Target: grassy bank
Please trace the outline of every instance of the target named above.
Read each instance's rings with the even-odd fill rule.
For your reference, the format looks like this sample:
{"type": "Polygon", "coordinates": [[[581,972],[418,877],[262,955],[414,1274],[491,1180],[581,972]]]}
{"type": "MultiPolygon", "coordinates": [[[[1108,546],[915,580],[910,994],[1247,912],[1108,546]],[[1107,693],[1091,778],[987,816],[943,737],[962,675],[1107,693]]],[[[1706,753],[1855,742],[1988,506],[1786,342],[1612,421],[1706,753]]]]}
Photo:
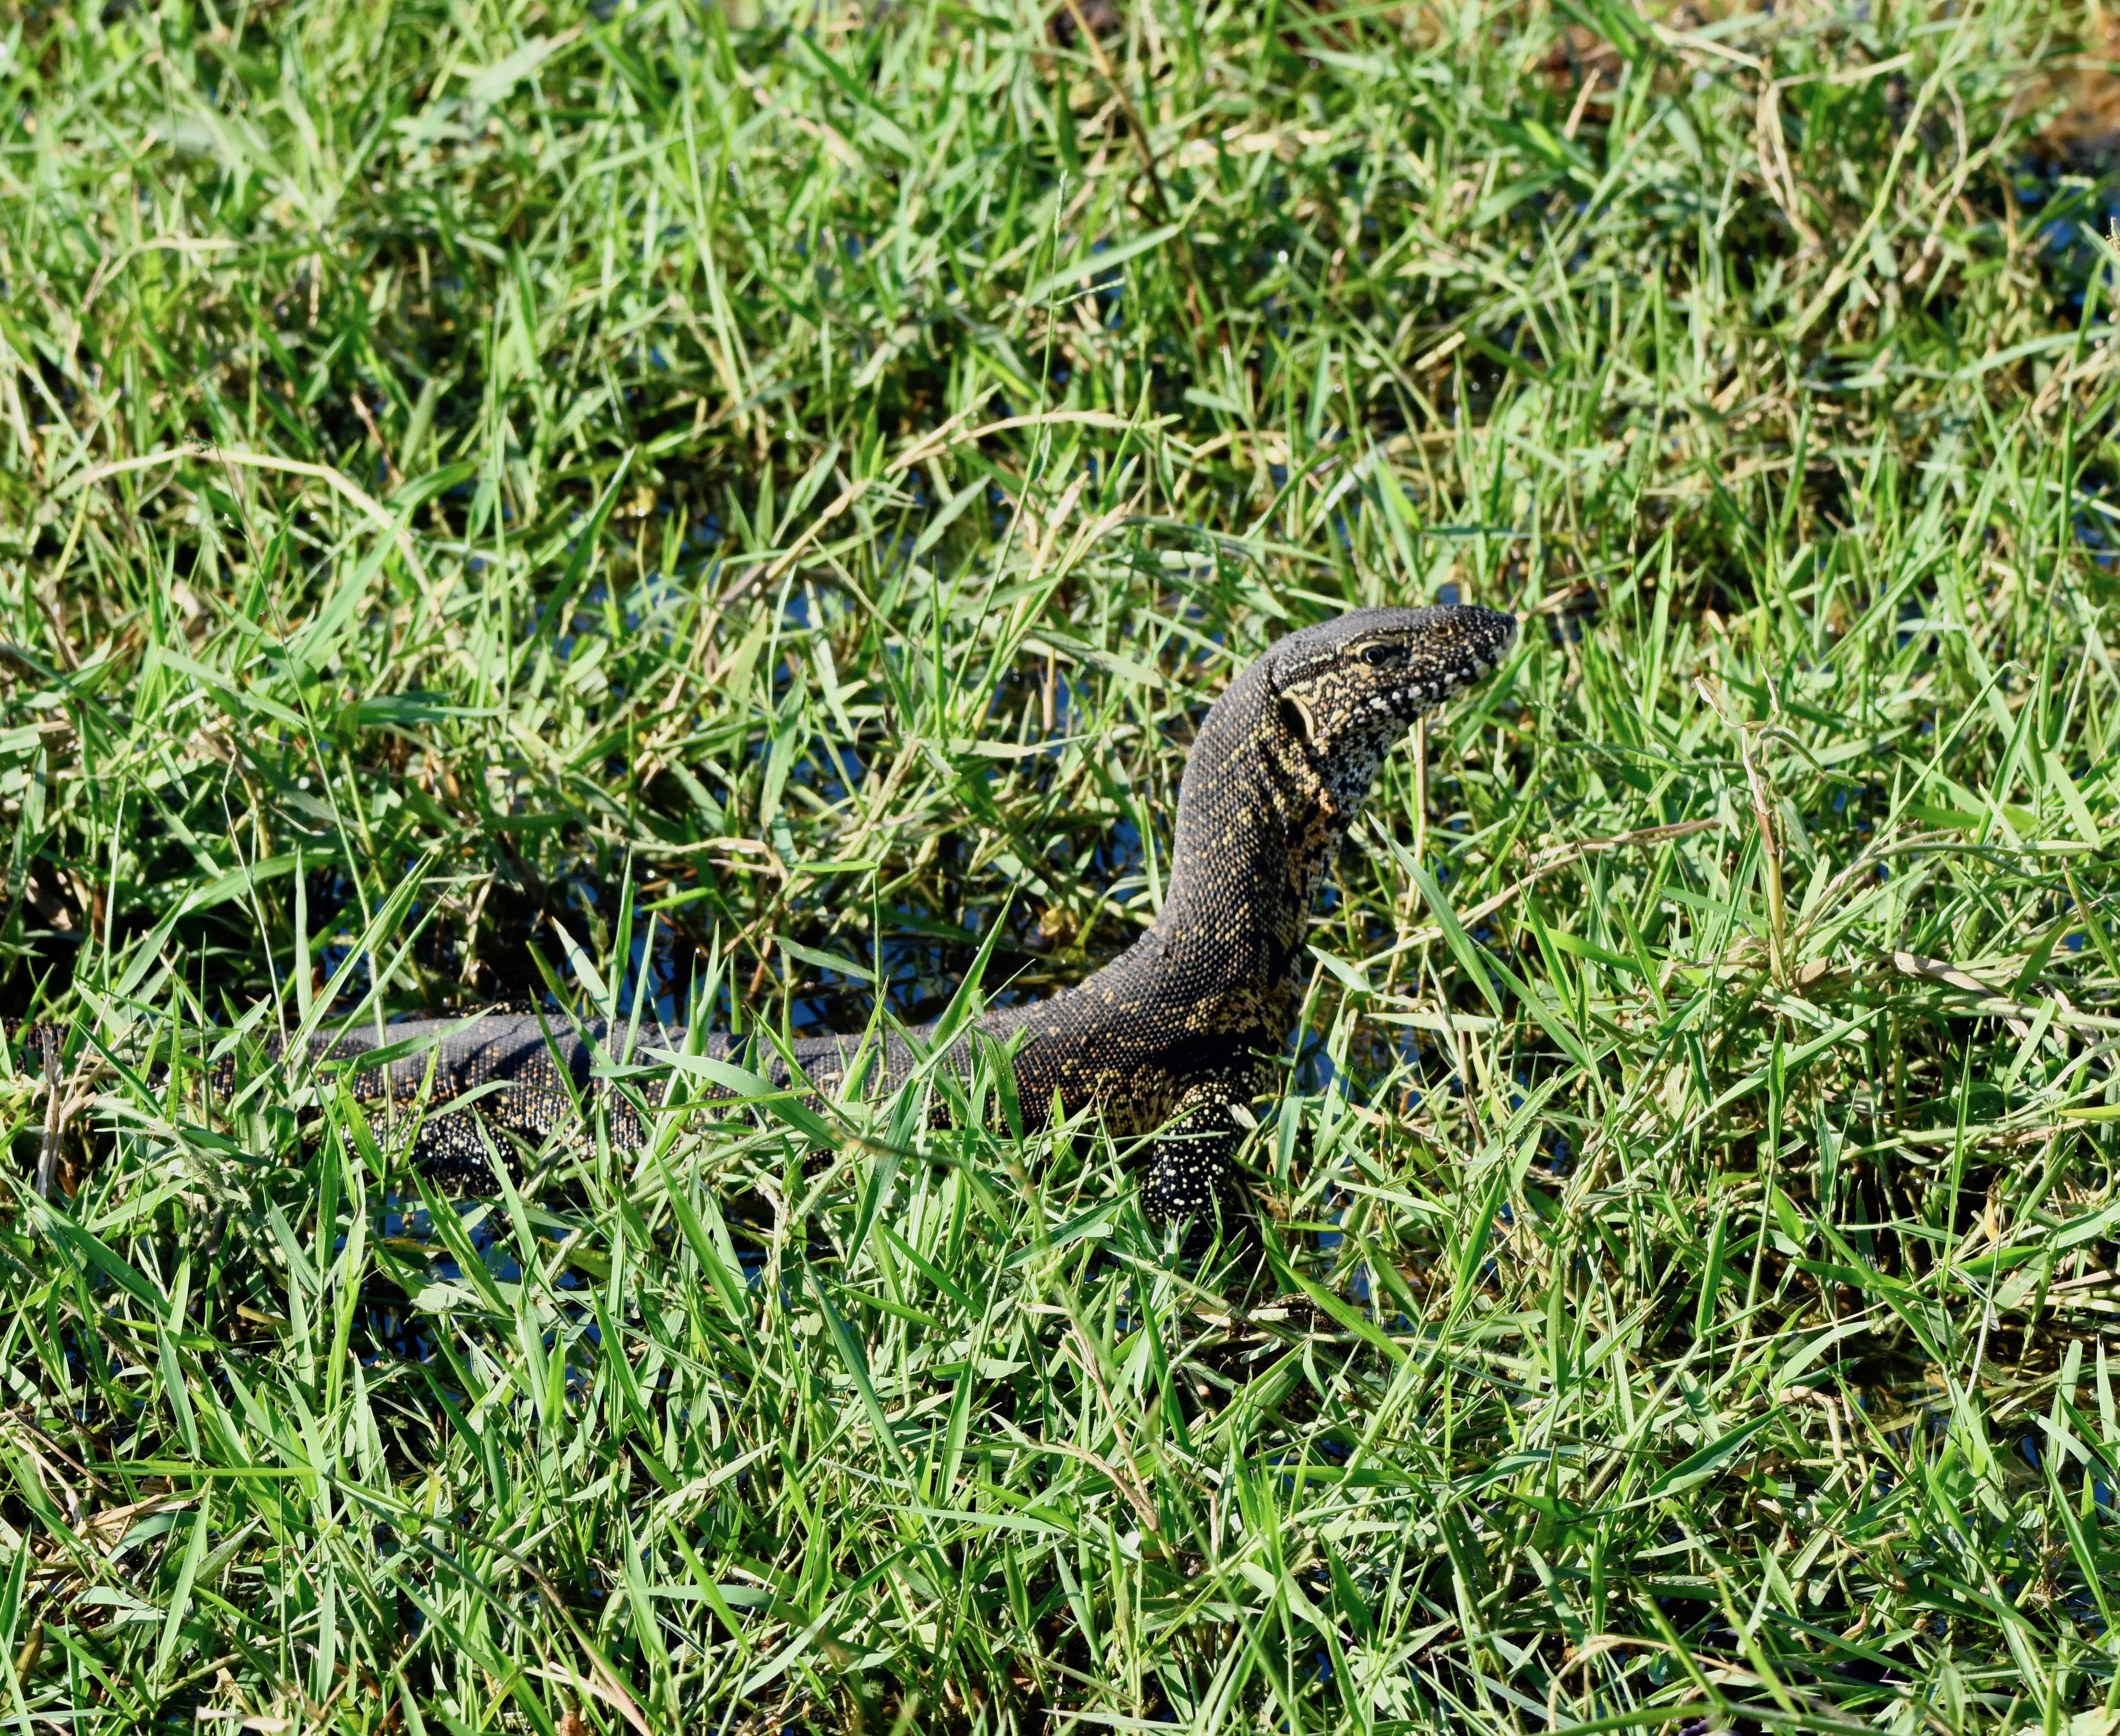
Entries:
{"type": "Polygon", "coordinates": [[[1704,1729],[2096,1731],[2113,1697],[2120,1387],[2114,559],[2120,525],[2099,21],[2016,1],[1723,16],[1529,6],[1143,7],[1068,20],[945,4],[760,16],[679,4],[11,4],[0,27],[0,1010],[69,1022],[58,1112],[26,1077],[0,1084],[16,1160],[0,1178],[0,1719],[63,1729],[676,1730],[1704,1729]],[[925,1130],[912,1102],[842,1126],[827,1165],[786,1121],[672,1116],[647,1158],[533,1153],[517,1187],[465,1212],[434,1198],[332,1082],[277,1074],[236,1029],[531,1003],[814,1029],[938,1014],[988,942],[987,993],[1043,994],[1109,958],[1154,912],[1188,733],[1227,677],[1282,630],[1357,604],[1448,595],[1528,612],[1519,658],[1390,762],[1314,934],[1313,993],[1247,1161],[1263,1211],[1257,1237],[1191,1263],[1141,1222],[1112,1142],[925,1130]],[[227,1054],[249,1089],[216,1106],[170,1048],[227,1054]]]}

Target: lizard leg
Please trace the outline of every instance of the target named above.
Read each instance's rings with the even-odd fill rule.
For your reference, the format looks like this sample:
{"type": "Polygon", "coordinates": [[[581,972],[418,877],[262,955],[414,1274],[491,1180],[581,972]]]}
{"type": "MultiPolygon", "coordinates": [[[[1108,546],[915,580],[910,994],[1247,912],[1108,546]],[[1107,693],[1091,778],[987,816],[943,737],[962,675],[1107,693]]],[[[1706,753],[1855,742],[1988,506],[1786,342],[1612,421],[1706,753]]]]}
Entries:
{"type": "Polygon", "coordinates": [[[1218,1206],[1227,1214],[1238,1203],[1231,1161],[1246,1130],[1234,1112],[1253,1095],[1257,1082],[1255,1070],[1247,1067],[1218,1071],[1192,1084],[1181,1096],[1170,1120],[1155,1143],[1152,1158],[1141,1186],[1142,1208],[1151,1222],[1172,1222],[1212,1214],[1218,1206]]]}

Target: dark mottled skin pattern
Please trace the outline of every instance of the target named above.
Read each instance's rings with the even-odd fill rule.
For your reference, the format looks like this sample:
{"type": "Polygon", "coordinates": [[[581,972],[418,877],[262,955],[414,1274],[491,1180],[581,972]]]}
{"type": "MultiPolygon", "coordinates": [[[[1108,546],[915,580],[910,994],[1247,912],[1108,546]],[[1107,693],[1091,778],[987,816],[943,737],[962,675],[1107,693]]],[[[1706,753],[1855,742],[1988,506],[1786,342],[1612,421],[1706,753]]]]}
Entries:
{"type": "MultiPolygon", "coordinates": [[[[998,1041],[1023,1034],[1016,1061],[1017,1096],[1028,1126],[1047,1125],[1056,1097],[1065,1112],[1094,1107],[1120,1136],[1162,1133],[1142,1185],[1144,1209],[1158,1219],[1185,1218],[1227,1201],[1230,1155],[1242,1133],[1235,1110],[1266,1088],[1299,1007],[1305,917],[1387,751],[1415,721],[1491,671],[1516,641],[1514,617],[1474,606],[1361,610],[1282,638],[1239,677],[1206,716],[1182,781],[1169,882],[1160,917],[1123,954],[1076,987],[1039,1004],[991,1012],[972,1028],[998,1041]]],[[[490,1014],[473,1019],[391,1024],[389,1043],[425,1042],[428,1051],[346,1075],[357,1100],[440,1104],[488,1087],[474,1107],[425,1116],[413,1153],[438,1186],[482,1192],[493,1186],[487,1140],[472,1117],[532,1140],[580,1125],[575,1105],[591,1096],[593,1051],[609,1036],[601,1025],[490,1014]]],[[[862,1039],[827,1036],[795,1042],[793,1058],[822,1098],[839,1094],[862,1039]]],[[[715,1033],[697,1046],[709,1057],[745,1060],[777,1086],[789,1084],[788,1065],[775,1049],[715,1033]]],[[[865,1071],[864,1096],[895,1088],[917,1062],[911,1047],[893,1037],[865,1071]]],[[[637,1111],[614,1094],[607,1121],[615,1149],[637,1149],[645,1132],[637,1111]]],[[[328,1052],[350,1061],[377,1045],[374,1029],[341,1037],[328,1052]]],[[[682,1033],[649,1028],[639,1037],[646,1054],[684,1047],[682,1033]]],[[[943,1064],[965,1074],[970,1058],[960,1042],[943,1064]]],[[[644,1079],[645,1099],[658,1102],[661,1088],[644,1079]]]]}

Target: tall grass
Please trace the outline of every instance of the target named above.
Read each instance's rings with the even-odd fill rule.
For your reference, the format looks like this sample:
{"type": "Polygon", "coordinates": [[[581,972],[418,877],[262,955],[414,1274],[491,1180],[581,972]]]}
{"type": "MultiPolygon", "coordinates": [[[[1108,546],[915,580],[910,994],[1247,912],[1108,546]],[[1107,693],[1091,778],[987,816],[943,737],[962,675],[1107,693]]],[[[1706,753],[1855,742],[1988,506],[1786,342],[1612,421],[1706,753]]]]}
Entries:
{"type": "Polygon", "coordinates": [[[1133,7],[1101,39],[1016,9],[379,1],[12,4],[0,37],[0,998],[68,1032],[54,1072],[0,1081],[15,1153],[0,1211],[0,1720],[49,1729],[1062,1730],[1825,1729],[2105,1731],[2115,1697],[2119,1218],[2113,566],[2120,498],[2107,184],[2040,143],[2055,109],[2108,92],[2097,18],[2024,0],[1718,16],[1581,6],[1133,7]],[[438,1199],[329,1075],[265,1064],[261,1033],[500,1003],[794,1032],[1076,981],[1151,918],[1189,730],[1225,680],[1281,630],[1355,605],[1447,594],[1527,612],[1518,658],[1392,759],[1313,934],[1313,993],[1246,1156],[1258,1227],[1198,1262],[1149,1230],[1108,1138],[1016,1139],[995,1113],[930,1130],[918,1088],[881,1107],[673,1112],[638,1158],[558,1144],[477,1203],[438,1199]]]}

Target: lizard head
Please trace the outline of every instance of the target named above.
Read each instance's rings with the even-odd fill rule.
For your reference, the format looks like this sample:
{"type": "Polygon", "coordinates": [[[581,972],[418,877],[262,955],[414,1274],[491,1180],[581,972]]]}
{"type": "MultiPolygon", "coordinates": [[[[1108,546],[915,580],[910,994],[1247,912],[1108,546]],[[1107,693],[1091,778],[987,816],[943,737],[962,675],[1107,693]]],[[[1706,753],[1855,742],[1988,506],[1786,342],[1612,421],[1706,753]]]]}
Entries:
{"type": "Polygon", "coordinates": [[[1477,606],[1450,605],[1422,608],[1361,610],[1283,638],[1269,652],[1271,689],[1285,729],[1306,745],[1313,763],[1333,786],[1335,795],[1360,801],[1383,753],[1406,727],[1492,671],[1515,644],[1518,625],[1513,615],[1477,606]]]}

